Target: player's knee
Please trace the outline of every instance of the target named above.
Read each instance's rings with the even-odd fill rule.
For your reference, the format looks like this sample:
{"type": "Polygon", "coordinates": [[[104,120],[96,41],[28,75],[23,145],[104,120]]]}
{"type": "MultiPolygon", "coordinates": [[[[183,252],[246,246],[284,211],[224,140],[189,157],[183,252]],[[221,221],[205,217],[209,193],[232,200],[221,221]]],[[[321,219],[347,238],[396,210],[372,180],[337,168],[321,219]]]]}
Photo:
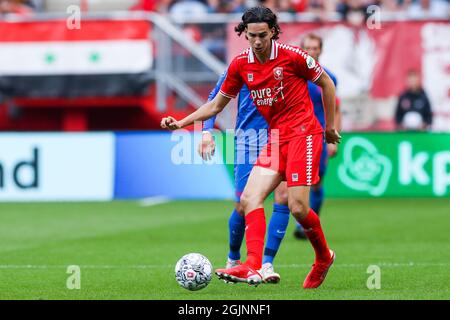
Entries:
{"type": "Polygon", "coordinates": [[[281,204],[283,205],[287,205],[288,203],[288,192],[286,191],[276,191],[274,197],[275,203],[281,204]]]}
{"type": "Polygon", "coordinates": [[[235,205],[236,212],[240,215],[243,216],[245,215],[245,212],[243,207],[241,203],[242,202],[236,202],[235,205]]]}
{"type": "Polygon", "coordinates": [[[241,209],[245,212],[243,213],[247,212],[248,208],[251,207],[252,197],[246,193],[244,192],[241,196],[240,201],[241,209]]]}
{"type": "Polygon", "coordinates": [[[289,208],[292,214],[296,219],[297,221],[301,220],[307,216],[309,209],[309,208],[307,204],[300,201],[292,201],[292,203],[289,203],[289,208]]]}
{"type": "Polygon", "coordinates": [[[242,208],[245,213],[248,213],[257,208],[262,206],[260,204],[261,202],[258,196],[244,191],[245,192],[241,195],[240,202],[242,208]]]}

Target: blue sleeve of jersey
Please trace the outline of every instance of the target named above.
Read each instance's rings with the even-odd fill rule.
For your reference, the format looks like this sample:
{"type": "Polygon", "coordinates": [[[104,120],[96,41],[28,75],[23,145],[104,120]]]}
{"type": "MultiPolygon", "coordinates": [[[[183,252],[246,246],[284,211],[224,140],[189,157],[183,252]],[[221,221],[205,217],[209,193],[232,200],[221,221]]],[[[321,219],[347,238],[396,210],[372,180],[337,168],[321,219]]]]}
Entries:
{"type": "MultiPolygon", "coordinates": [[[[216,84],[215,88],[213,89],[209,95],[208,100],[209,101],[213,100],[219,91],[226,77],[226,70],[221,76],[216,84]]],[[[216,117],[217,116],[214,116],[209,119],[203,122],[203,131],[208,131],[213,130],[216,117]]]]}
{"type": "Polygon", "coordinates": [[[335,87],[337,87],[337,79],[334,74],[328,71],[327,72],[328,74],[334,83],[335,87]]]}

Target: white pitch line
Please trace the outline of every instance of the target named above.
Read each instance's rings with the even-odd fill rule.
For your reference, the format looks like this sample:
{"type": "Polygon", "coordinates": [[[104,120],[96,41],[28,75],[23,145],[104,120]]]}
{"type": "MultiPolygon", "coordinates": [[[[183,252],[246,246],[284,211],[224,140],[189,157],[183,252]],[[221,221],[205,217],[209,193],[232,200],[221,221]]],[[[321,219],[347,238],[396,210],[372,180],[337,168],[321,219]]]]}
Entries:
{"type": "MultiPolygon", "coordinates": [[[[128,265],[130,266],[122,265],[76,265],[81,268],[90,269],[146,269],[167,268],[171,268],[174,266],[166,265],[128,265]]],[[[0,269],[57,269],[66,268],[75,264],[67,265],[0,265],[0,269]]]]}
{"type": "Polygon", "coordinates": [[[162,196],[157,196],[153,197],[150,197],[142,199],[139,201],[139,205],[142,207],[146,207],[153,206],[170,202],[170,199],[166,197],[162,196]]]}
{"type": "MultiPolygon", "coordinates": [[[[450,266],[450,263],[438,263],[416,262],[403,263],[387,262],[380,262],[378,263],[356,264],[336,264],[332,267],[337,268],[365,268],[371,265],[376,265],[380,267],[393,267],[391,268],[400,267],[431,267],[435,266],[442,267],[450,266]]],[[[79,265],[80,268],[91,269],[161,269],[172,268],[175,266],[169,265],[79,265]]],[[[0,265],[0,269],[56,269],[67,268],[69,264],[67,265],[0,265]]],[[[310,267],[312,264],[281,264],[279,265],[275,265],[275,267],[282,268],[299,268],[310,267]]]]}

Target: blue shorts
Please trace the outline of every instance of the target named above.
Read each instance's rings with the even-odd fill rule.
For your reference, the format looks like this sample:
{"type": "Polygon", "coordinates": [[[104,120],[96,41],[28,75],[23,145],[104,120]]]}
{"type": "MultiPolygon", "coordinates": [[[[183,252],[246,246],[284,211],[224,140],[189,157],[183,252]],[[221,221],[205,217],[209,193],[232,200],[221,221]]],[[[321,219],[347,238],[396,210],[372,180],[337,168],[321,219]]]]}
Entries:
{"type": "Polygon", "coordinates": [[[321,178],[325,175],[328,161],[328,159],[327,144],[324,142],[320,159],[319,172],[319,177],[321,178]]]}
{"type": "MultiPolygon", "coordinates": [[[[238,154],[237,149],[235,145],[234,179],[235,177],[235,201],[240,202],[241,195],[244,190],[248,180],[249,176],[260,153],[263,147],[253,147],[251,152],[248,150],[248,146],[245,147],[243,151],[238,154]]],[[[242,150],[242,147],[239,148],[242,150]]]]}
{"type": "Polygon", "coordinates": [[[250,164],[246,163],[248,164],[235,164],[234,168],[235,182],[235,202],[240,202],[240,198],[244,190],[248,180],[251,171],[254,165],[250,164]]]}

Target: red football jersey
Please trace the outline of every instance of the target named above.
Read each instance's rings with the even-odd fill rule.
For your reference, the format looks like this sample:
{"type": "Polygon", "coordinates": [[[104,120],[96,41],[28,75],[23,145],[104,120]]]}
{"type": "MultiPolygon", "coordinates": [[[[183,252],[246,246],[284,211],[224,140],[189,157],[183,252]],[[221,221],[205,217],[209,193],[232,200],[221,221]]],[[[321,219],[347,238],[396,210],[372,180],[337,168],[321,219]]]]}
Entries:
{"type": "Polygon", "coordinates": [[[244,84],[248,86],[253,100],[258,110],[268,123],[270,130],[279,129],[279,142],[285,142],[296,136],[304,136],[324,132],[314,113],[314,109],[308,92],[307,81],[315,81],[319,78],[323,71],[322,67],[304,51],[298,47],[282,44],[272,40],[270,59],[263,64],[259,62],[251,48],[249,48],[234,58],[228,69],[227,75],[220,89],[221,94],[230,98],[235,98],[244,84]]]}

